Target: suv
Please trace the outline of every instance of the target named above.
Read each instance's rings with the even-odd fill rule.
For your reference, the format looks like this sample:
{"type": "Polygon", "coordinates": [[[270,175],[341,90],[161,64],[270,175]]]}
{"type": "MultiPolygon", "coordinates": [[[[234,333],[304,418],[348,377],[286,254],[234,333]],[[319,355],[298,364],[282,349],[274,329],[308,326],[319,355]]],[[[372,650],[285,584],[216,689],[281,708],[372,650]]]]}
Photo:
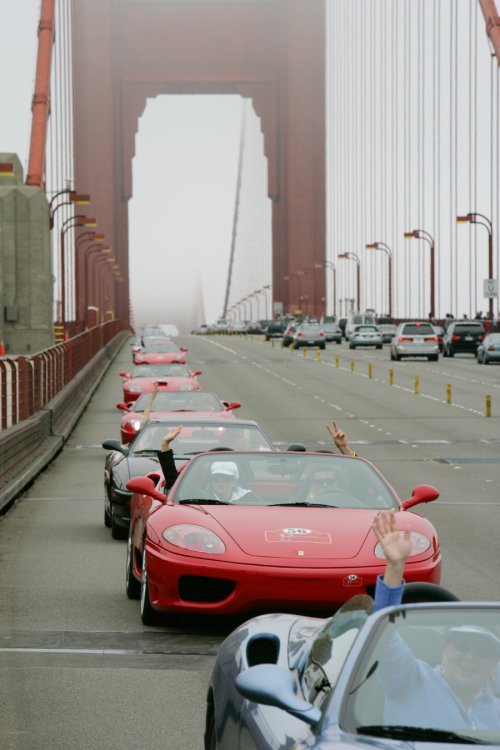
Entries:
{"type": "Polygon", "coordinates": [[[435,331],[433,325],[426,321],[418,322],[408,322],[401,323],[398,327],[390,345],[390,359],[398,361],[405,357],[426,357],[430,361],[437,361],[439,357],[439,342],[435,331]]]}
{"type": "Polygon", "coordinates": [[[443,356],[448,357],[453,357],[455,353],[466,352],[476,355],[478,345],[483,339],[485,335],[485,330],[483,322],[479,320],[455,320],[449,324],[443,338],[443,356]]]}

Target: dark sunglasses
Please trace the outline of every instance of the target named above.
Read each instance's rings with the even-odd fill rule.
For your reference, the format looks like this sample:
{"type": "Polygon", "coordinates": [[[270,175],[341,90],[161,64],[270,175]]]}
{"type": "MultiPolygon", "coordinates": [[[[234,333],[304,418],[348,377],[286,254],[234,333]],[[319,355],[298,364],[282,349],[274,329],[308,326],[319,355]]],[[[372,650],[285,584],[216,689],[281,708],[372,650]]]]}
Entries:
{"type": "Polygon", "coordinates": [[[230,475],[223,474],[215,475],[216,474],[212,475],[212,481],[221,482],[229,482],[234,481],[234,476],[230,475]]]}
{"type": "Polygon", "coordinates": [[[498,651],[493,644],[487,643],[489,641],[474,637],[470,638],[462,636],[449,638],[449,642],[454,648],[462,653],[466,653],[471,652],[480,657],[486,659],[498,659],[499,657],[498,651]]]}

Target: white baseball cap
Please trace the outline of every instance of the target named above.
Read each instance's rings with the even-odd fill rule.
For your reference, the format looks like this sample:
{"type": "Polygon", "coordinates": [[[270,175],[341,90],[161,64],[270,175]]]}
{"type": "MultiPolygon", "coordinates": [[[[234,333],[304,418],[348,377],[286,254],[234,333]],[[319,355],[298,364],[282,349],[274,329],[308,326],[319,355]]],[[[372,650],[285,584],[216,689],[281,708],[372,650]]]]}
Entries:
{"type": "Polygon", "coordinates": [[[239,476],[237,465],[233,462],[224,462],[214,462],[211,468],[211,475],[223,475],[232,476],[236,480],[238,480],[239,476]]]}

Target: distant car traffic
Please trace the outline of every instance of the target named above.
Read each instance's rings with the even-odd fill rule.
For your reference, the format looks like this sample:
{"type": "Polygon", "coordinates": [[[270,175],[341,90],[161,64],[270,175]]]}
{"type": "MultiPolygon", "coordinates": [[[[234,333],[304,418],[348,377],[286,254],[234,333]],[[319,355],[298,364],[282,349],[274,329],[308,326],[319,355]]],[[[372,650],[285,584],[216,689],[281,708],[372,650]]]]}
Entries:
{"type": "Polygon", "coordinates": [[[303,347],[317,347],[320,349],[326,349],[326,335],[319,323],[303,323],[298,325],[293,334],[292,348],[296,350],[303,347]]]}
{"type": "Polygon", "coordinates": [[[282,320],[275,321],[271,321],[266,328],[264,334],[266,342],[274,338],[280,338],[282,337],[286,327],[286,322],[282,320]]]}
{"type": "Polygon", "coordinates": [[[349,348],[354,349],[358,347],[370,347],[372,346],[378,349],[382,349],[383,341],[383,337],[381,331],[375,325],[356,325],[351,330],[349,341],[349,348]]]}
{"type": "Polygon", "coordinates": [[[334,342],[337,344],[341,344],[342,340],[342,333],[340,328],[337,323],[333,322],[324,322],[320,324],[325,334],[326,340],[328,342],[334,342]]]}
{"type": "MultiPolygon", "coordinates": [[[[150,409],[150,419],[155,419],[167,417],[182,419],[186,413],[196,413],[197,416],[234,418],[234,411],[241,406],[240,402],[221,401],[216,395],[208,391],[176,391],[166,390],[161,387],[154,399],[150,409]]],[[[121,420],[120,429],[121,440],[123,444],[127,444],[133,438],[140,428],[145,408],[150,399],[150,393],[144,393],[136,401],[131,403],[121,402],[117,404],[117,408],[125,412],[121,420]]]]}
{"type": "Polygon", "coordinates": [[[478,364],[482,364],[486,365],[492,362],[500,362],[500,333],[490,333],[480,342],[477,348],[476,355],[478,364]]]}
{"type": "Polygon", "coordinates": [[[381,509],[395,509],[401,529],[411,524],[412,552],[405,569],[405,579],[439,583],[441,559],[436,531],[428,519],[408,510],[417,504],[437,499],[439,492],[426,484],[414,489],[411,498],[401,503],[392,487],[371,464],[363,459],[322,453],[231,452],[196,455],[185,467],[167,496],[152,480],[141,476],[127,483],[127,490],[132,490],[129,569],[127,575],[129,595],[141,597],[141,617],[144,625],[156,624],[161,614],[232,615],[257,609],[282,609],[319,611],[340,605],[354,593],[372,592],[377,576],[385,565],[372,530],[373,519],[381,509]]]}
{"type": "Polygon", "coordinates": [[[283,334],[282,339],[283,346],[287,348],[290,347],[293,342],[293,337],[296,330],[299,325],[297,321],[293,321],[288,323],[283,334]]]}
{"type": "Polygon", "coordinates": [[[409,357],[425,357],[430,361],[438,361],[439,357],[439,340],[432,324],[424,321],[422,322],[404,322],[399,325],[390,346],[390,358],[397,361],[409,357]]]}
{"type": "Polygon", "coordinates": [[[374,314],[370,312],[357,312],[355,311],[349,314],[345,327],[345,331],[344,335],[347,340],[350,340],[351,334],[355,327],[359,325],[376,325],[376,319],[374,314]]]}
{"type": "Polygon", "coordinates": [[[445,332],[445,330],[442,326],[434,325],[434,328],[436,335],[438,338],[439,351],[442,352],[444,347],[443,340],[445,332]]]}
{"type": "Polygon", "coordinates": [[[457,353],[469,353],[475,355],[479,344],[485,336],[485,330],[483,322],[479,320],[454,320],[449,323],[443,338],[443,356],[448,357],[452,357],[457,353]]]}
{"type": "Polygon", "coordinates": [[[157,478],[161,477],[161,470],[157,456],[163,436],[179,424],[183,424],[183,430],[172,445],[175,459],[178,469],[198,453],[215,449],[228,450],[241,449],[245,450],[272,451],[276,450],[271,441],[254,421],[213,417],[201,417],[195,413],[169,418],[149,420],[131,441],[128,445],[123,445],[118,439],[103,440],[102,447],[110,452],[105,457],[104,478],[105,495],[104,502],[104,524],[111,529],[113,538],[119,539],[127,536],[130,518],[130,501],[131,493],[125,486],[132,477],[140,476],[153,472],[157,478]]]}
{"type": "Polygon", "coordinates": [[[390,343],[394,337],[395,334],[398,327],[394,324],[390,324],[384,323],[382,324],[377,324],[378,329],[382,332],[383,343],[390,343]]]}

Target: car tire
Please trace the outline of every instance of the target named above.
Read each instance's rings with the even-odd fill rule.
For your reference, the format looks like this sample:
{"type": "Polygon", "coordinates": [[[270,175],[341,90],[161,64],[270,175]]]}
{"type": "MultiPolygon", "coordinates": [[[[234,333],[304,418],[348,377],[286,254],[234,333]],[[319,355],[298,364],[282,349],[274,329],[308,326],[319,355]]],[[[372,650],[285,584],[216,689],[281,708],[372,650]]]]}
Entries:
{"type": "Polygon", "coordinates": [[[485,365],[489,365],[489,361],[485,356],[482,361],[483,364],[485,365]]]}
{"type": "Polygon", "coordinates": [[[448,357],[450,357],[450,358],[454,357],[454,352],[451,350],[449,350],[448,353],[448,357]]]}
{"type": "Polygon", "coordinates": [[[137,580],[133,574],[133,555],[131,534],[129,532],[127,546],[126,571],[126,593],[128,598],[138,600],[140,599],[141,591],[141,583],[137,580]]]}
{"type": "Polygon", "coordinates": [[[428,357],[428,361],[438,361],[439,357],[438,354],[434,354],[436,355],[431,355],[428,357]]]}
{"type": "Polygon", "coordinates": [[[337,345],[341,345],[342,341],[342,339],[338,340],[336,342],[337,345]]]}
{"type": "Polygon", "coordinates": [[[215,725],[215,720],[212,708],[211,713],[207,718],[206,725],[205,750],[217,750],[217,741],[215,725]]]}
{"type": "Polygon", "coordinates": [[[351,342],[349,345],[349,349],[355,349],[355,347],[351,342]]]}
{"type": "Polygon", "coordinates": [[[115,519],[113,511],[113,506],[110,502],[111,513],[110,511],[110,519],[111,535],[113,539],[118,540],[122,540],[127,538],[128,534],[128,530],[118,524],[115,519]]]}
{"type": "Polygon", "coordinates": [[[152,608],[149,596],[149,589],[146,562],[146,555],[144,549],[143,553],[142,570],[140,590],[140,613],[142,624],[149,626],[154,626],[159,624],[160,620],[160,616],[158,612],[152,608]]]}
{"type": "Polygon", "coordinates": [[[393,352],[391,348],[390,355],[390,360],[393,361],[395,360],[395,357],[393,352]]]}
{"type": "Polygon", "coordinates": [[[394,358],[395,361],[400,361],[402,356],[397,353],[395,353],[394,358]]]}
{"type": "Polygon", "coordinates": [[[326,343],[325,345],[324,343],[319,345],[319,349],[324,350],[326,349],[326,343]]]}
{"type": "Polygon", "coordinates": [[[381,345],[376,345],[376,349],[379,350],[383,349],[382,348],[382,345],[380,344],[381,345]]]}

